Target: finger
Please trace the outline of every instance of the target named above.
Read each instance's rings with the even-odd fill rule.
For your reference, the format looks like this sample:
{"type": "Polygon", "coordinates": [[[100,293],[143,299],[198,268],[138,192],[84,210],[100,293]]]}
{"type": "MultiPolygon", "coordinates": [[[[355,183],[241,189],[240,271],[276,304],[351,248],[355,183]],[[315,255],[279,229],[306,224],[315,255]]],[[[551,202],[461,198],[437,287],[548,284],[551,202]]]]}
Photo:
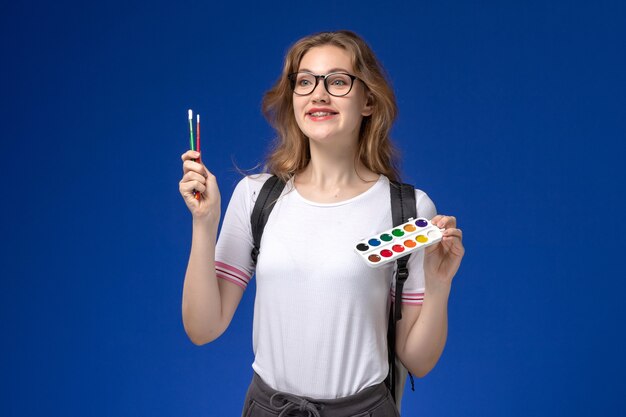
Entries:
{"type": "MultiPolygon", "coordinates": [[[[455,244],[454,239],[458,242],[462,242],[462,230],[455,228],[448,228],[442,231],[442,242],[447,249],[451,244],[455,244]]],[[[426,254],[430,253],[438,249],[439,243],[437,244],[431,245],[426,248],[425,251],[426,254]]],[[[445,215],[440,217],[445,218],[445,215]]]]}
{"type": "Polygon", "coordinates": [[[190,171],[196,172],[197,173],[206,177],[206,169],[202,163],[196,162],[192,160],[187,160],[183,162],[183,171],[185,174],[190,171]]]}
{"type": "Polygon", "coordinates": [[[193,181],[194,185],[194,190],[202,194],[206,191],[207,188],[206,185],[197,181],[193,181]]]}
{"type": "Polygon", "coordinates": [[[436,218],[440,216],[435,216],[431,222],[440,228],[455,228],[456,226],[456,218],[453,216],[439,215],[442,217],[438,218],[436,218]]]}
{"type": "Polygon", "coordinates": [[[192,181],[196,181],[200,182],[204,184],[206,183],[206,178],[205,176],[193,171],[189,171],[183,176],[182,181],[185,182],[192,181]]]}
{"type": "Polygon", "coordinates": [[[440,228],[445,228],[445,227],[447,220],[447,216],[443,215],[436,215],[431,221],[432,224],[440,228]]]}
{"type": "Polygon", "coordinates": [[[193,192],[196,191],[203,193],[205,192],[207,188],[204,184],[197,181],[190,181],[184,182],[179,183],[179,188],[181,192],[184,196],[193,196],[193,192]]]}
{"type": "Polygon", "coordinates": [[[461,229],[449,229],[444,232],[442,242],[447,250],[453,253],[458,256],[463,256],[465,250],[462,241],[463,238],[461,229]]]}
{"type": "Polygon", "coordinates": [[[181,155],[181,160],[182,158],[183,162],[189,160],[200,159],[201,155],[200,152],[192,150],[189,150],[187,151],[181,155]]]}
{"type": "Polygon", "coordinates": [[[447,246],[453,244],[455,244],[455,242],[458,242],[462,244],[462,238],[463,240],[462,232],[458,229],[446,229],[442,234],[442,240],[446,245],[447,246]]]}
{"type": "Polygon", "coordinates": [[[464,246],[459,238],[455,237],[449,237],[442,240],[446,253],[450,253],[458,257],[462,257],[465,252],[464,246]]]}
{"type": "Polygon", "coordinates": [[[431,224],[436,225],[440,219],[444,217],[443,215],[436,215],[430,220],[431,224]]]}
{"type": "Polygon", "coordinates": [[[463,234],[464,233],[460,230],[462,229],[454,228],[448,228],[442,232],[442,234],[444,238],[449,237],[456,237],[462,240],[463,234]]]}

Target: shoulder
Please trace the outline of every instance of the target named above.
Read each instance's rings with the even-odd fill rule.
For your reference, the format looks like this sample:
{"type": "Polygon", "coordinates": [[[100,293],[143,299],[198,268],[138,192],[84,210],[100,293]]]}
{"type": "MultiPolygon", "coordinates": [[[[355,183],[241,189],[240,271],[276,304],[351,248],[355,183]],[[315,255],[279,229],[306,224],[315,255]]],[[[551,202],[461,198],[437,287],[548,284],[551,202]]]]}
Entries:
{"type": "Polygon", "coordinates": [[[421,190],[422,189],[415,189],[416,203],[418,216],[423,217],[429,219],[433,218],[437,213],[435,205],[431,198],[427,194],[427,193],[421,190]]]}
{"type": "Polygon", "coordinates": [[[271,175],[272,174],[266,173],[261,173],[259,174],[249,175],[242,178],[237,184],[233,193],[233,196],[241,197],[246,197],[256,199],[256,196],[264,184],[271,175]]]}
{"type": "Polygon", "coordinates": [[[263,185],[273,174],[267,173],[260,173],[258,174],[248,175],[241,179],[240,182],[245,184],[247,188],[254,190],[260,189],[263,185]]]}
{"type": "Polygon", "coordinates": [[[261,174],[248,175],[239,180],[232,193],[228,207],[229,211],[235,211],[240,212],[244,215],[250,215],[260,190],[265,182],[271,175],[263,173],[261,174]]]}
{"type": "MultiPolygon", "coordinates": [[[[410,184],[414,187],[417,212],[418,216],[430,219],[436,215],[437,213],[435,204],[425,191],[424,191],[410,184]]],[[[387,190],[391,185],[391,181],[385,176],[381,174],[382,183],[386,186],[387,190]]]]}

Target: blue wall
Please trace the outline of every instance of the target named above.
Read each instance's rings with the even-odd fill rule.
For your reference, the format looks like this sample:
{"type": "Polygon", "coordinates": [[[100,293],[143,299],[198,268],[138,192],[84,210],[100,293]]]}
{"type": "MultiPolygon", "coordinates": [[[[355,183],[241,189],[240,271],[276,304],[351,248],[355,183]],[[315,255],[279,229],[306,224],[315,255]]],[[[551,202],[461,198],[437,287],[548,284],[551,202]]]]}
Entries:
{"type": "Polygon", "coordinates": [[[227,334],[210,345],[196,347],[185,337],[179,306],[191,232],[190,216],[179,195],[180,155],[188,146],[187,108],[202,114],[203,159],[218,178],[225,206],[239,176],[232,163],[247,169],[262,160],[273,134],[260,114],[260,98],[278,76],[285,51],[299,37],[322,30],[348,28],[364,35],[382,60],[396,89],[401,113],[393,134],[404,155],[403,176],[433,197],[440,212],[455,214],[465,235],[466,257],[452,288],[448,345],[437,367],[404,396],[405,415],[452,416],[625,416],[624,304],[623,239],[624,187],[623,144],[626,134],[626,9],[623,2],[530,1],[526,2],[396,2],[350,1],[267,3],[137,2],[131,1],[89,5],[84,2],[13,2],[0,5],[1,186],[4,194],[0,224],[2,238],[0,308],[2,340],[0,414],[4,416],[238,416],[251,374],[251,325],[254,284],[247,291],[227,334]]]}

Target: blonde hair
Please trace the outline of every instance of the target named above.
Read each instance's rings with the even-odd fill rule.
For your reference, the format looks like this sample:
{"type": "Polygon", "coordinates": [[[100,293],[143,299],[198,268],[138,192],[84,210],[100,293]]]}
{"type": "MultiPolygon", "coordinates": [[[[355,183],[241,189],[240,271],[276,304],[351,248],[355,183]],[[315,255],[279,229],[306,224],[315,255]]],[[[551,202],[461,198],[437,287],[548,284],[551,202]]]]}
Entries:
{"type": "Polygon", "coordinates": [[[352,56],[353,74],[363,81],[370,95],[373,111],[371,116],[364,117],[360,128],[358,148],[355,158],[361,161],[367,168],[376,173],[385,175],[391,180],[398,180],[398,170],[396,166],[397,152],[389,137],[390,130],[397,114],[397,107],[394,93],[386,79],[381,65],[366,42],[352,31],[323,32],[305,37],[296,42],[289,50],[286,55],[282,73],[275,85],[265,94],[262,103],[262,110],[265,117],[278,134],[274,146],[267,159],[267,170],[286,181],[306,167],[310,159],[309,141],[300,129],[296,121],[293,108],[292,90],[288,75],[297,71],[303,56],[311,48],[326,45],[333,45],[348,51],[352,56]]]}

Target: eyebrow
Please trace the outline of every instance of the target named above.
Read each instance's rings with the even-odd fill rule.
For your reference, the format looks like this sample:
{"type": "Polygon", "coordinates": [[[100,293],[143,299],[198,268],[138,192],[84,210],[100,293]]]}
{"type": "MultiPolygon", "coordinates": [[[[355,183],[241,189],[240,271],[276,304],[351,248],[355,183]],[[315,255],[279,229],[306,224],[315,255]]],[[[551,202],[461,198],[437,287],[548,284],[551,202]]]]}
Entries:
{"type": "MultiPolygon", "coordinates": [[[[351,72],[343,68],[331,68],[327,73],[327,74],[337,72],[342,72],[349,73],[351,72]]],[[[313,71],[306,68],[301,68],[297,70],[299,71],[297,72],[306,72],[313,73],[313,71]]]]}

